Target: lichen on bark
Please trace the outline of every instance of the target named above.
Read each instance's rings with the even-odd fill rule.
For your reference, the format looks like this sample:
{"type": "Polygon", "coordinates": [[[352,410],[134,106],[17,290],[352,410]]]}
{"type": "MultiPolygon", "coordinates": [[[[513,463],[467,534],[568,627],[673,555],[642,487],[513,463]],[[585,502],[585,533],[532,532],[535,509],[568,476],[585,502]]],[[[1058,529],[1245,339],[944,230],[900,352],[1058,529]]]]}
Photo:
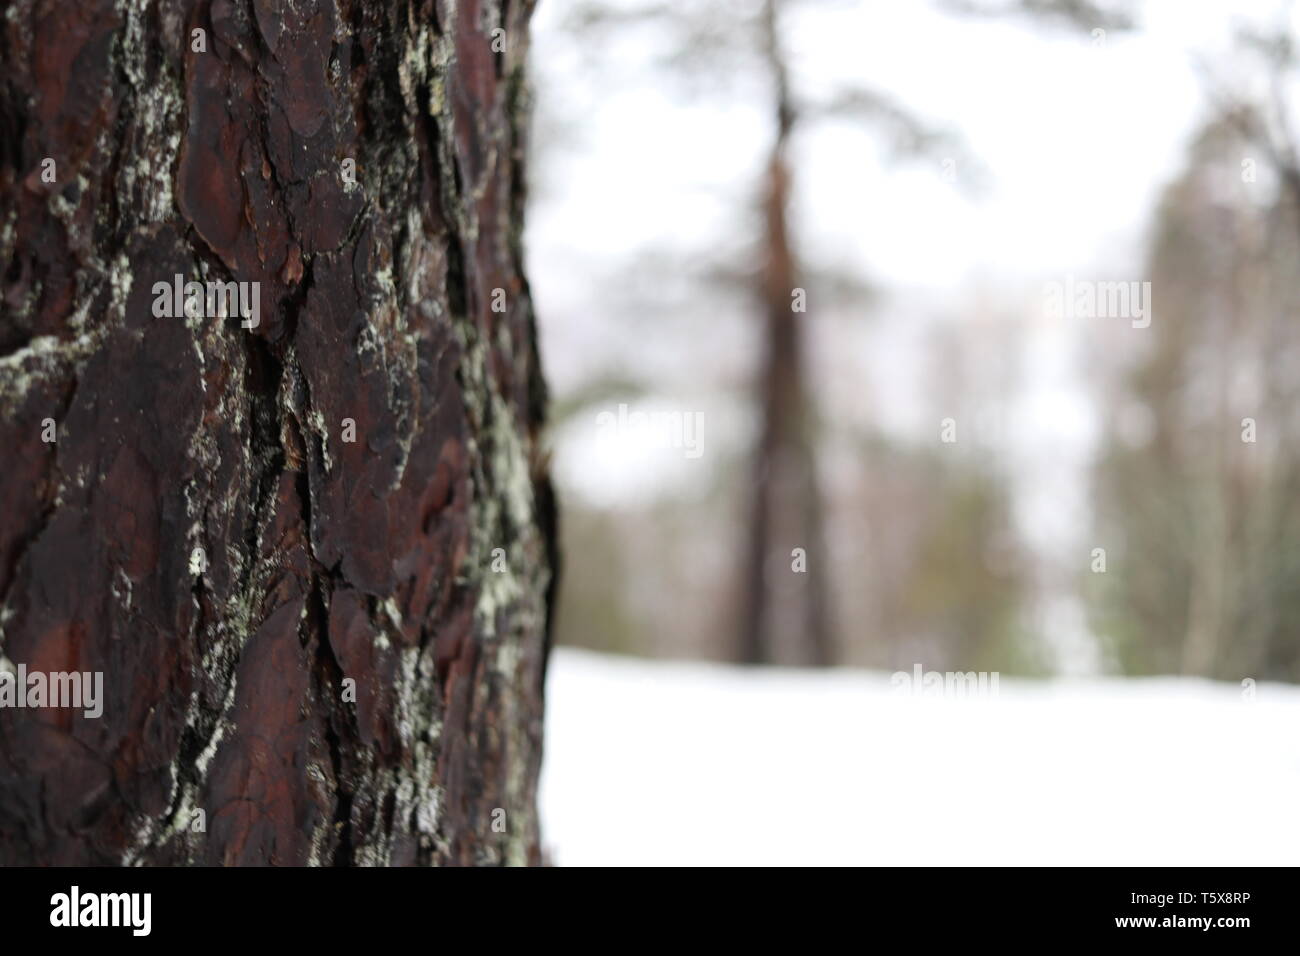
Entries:
{"type": "Polygon", "coordinates": [[[545,401],[521,248],[528,4],[509,0],[210,0],[81,0],[57,4],[10,0],[3,8],[0,56],[14,71],[0,98],[0,435],[16,465],[0,471],[0,657],[51,670],[103,671],[107,698],[100,720],[65,711],[0,711],[0,863],[428,864],[537,862],[542,692],[556,564],[553,503],[539,448],[545,401]],[[155,317],[153,284],[184,280],[258,283],[262,322],[250,331],[233,317],[155,317]],[[56,182],[40,177],[44,157],[56,160],[56,182]],[[41,441],[44,419],[57,422],[57,441],[41,441]]]}

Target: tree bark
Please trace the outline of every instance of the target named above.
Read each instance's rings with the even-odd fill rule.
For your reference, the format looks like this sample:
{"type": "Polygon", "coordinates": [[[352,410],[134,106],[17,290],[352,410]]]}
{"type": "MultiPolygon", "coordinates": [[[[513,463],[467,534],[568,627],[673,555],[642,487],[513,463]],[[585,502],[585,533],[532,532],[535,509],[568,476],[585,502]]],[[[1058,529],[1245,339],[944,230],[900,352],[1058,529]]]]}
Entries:
{"type": "Polygon", "coordinates": [[[521,252],[527,4],[514,0],[17,0],[0,4],[0,196],[0,445],[0,669],[103,673],[102,717],[71,708],[0,709],[0,864],[489,864],[539,861],[536,785],[541,753],[542,697],[556,561],[553,502],[538,445],[546,400],[521,252]],[[251,329],[240,314],[170,315],[154,284],[188,280],[256,283],[261,322],[251,329]]]}

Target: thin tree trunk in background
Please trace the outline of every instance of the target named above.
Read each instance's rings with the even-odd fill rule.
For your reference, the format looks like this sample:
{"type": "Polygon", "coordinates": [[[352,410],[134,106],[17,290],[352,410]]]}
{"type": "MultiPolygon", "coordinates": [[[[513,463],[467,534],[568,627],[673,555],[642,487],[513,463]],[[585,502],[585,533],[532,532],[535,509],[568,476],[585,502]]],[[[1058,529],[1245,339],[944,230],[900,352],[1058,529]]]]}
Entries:
{"type": "Polygon", "coordinates": [[[833,661],[827,610],[821,509],[808,423],[808,406],[802,361],[803,341],[801,325],[807,313],[793,311],[793,292],[799,285],[797,264],[787,225],[791,176],[788,164],[788,141],[796,118],[779,41],[775,0],[767,0],[764,11],[767,62],[775,92],[777,133],[769,161],[764,207],[765,253],[761,290],[765,316],[764,364],[759,385],[761,431],[753,462],[753,493],[745,572],[745,589],[739,657],[745,663],[766,663],[785,657],[795,662],[824,667],[833,661]],[[792,551],[797,548],[807,553],[807,572],[792,571],[792,551]]]}
{"type": "Polygon", "coordinates": [[[408,864],[537,862],[539,837],[535,801],[555,548],[553,501],[536,450],[545,402],[527,285],[521,271],[526,26],[531,5],[511,0],[212,0],[20,0],[0,5],[0,198],[0,504],[0,668],[103,673],[102,717],[68,709],[0,709],[0,863],[408,864]],[[159,316],[153,284],[183,279],[259,283],[260,324],[247,330],[238,318],[159,316]],[[42,180],[44,158],[55,161],[56,182],[42,180]],[[56,441],[42,441],[45,420],[54,420],[56,441]]]}

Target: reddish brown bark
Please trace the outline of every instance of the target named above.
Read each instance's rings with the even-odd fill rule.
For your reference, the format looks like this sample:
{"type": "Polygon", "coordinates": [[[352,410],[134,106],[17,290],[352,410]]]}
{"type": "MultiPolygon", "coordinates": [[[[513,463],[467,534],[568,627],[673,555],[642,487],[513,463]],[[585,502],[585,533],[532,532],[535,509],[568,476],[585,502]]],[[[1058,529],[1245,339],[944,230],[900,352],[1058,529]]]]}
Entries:
{"type": "Polygon", "coordinates": [[[9,462],[0,472],[0,666],[104,672],[103,717],[58,709],[0,710],[0,863],[394,864],[536,862],[539,853],[535,803],[550,598],[555,566],[552,496],[537,453],[545,396],[520,248],[527,5],[513,0],[112,2],[111,0],[0,3],[0,55],[8,75],[0,94],[0,435],[9,462]],[[173,278],[260,282],[261,324],[248,331],[237,317],[156,317],[152,286],[173,278]],[[57,182],[41,180],[43,158],[55,160],[57,182]],[[44,419],[56,420],[57,441],[42,442],[44,419]],[[193,50],[193,30],[204,30],[205,52],[193,50]]]}

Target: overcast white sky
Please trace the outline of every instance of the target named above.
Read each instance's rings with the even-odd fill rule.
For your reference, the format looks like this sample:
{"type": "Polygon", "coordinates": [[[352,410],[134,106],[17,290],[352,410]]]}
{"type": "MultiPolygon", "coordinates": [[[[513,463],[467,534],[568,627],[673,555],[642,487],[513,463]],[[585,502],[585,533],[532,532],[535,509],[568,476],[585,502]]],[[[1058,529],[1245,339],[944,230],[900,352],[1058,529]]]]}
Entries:
{"type": "MultiPolygon", "coordinates": [[[[976,199],[943,179],[937,162],[885,166],[871,131],[832,124],[807,125],[798,143],[796,220],[807,258],[843,264],[893,291],[895,304],[923,291],[927,301],[969,295],[972,283],[1037,293],[1046,277],[1133,275],[1140,266],[1145,229],[1159,189],[1175,175],[1204,100],[1191,56],[1223,53],[1232,24],[1246,13],[1277,9],[1273,1],[1155,0],[1140,5],[1142,29],[1130,35],[1110,33],[1100,45],[1086,34],[1044,27],[1026,19],[989,21],[955,18],[918,2],[792,3],[787,40],[796,88],[806,101],[855,84],[886,91],[935,124],[955,129],[987,173],[987,190],[976,199]]],[[[581,45],[564,24],[572,3],[545,0],[536,12],[533,60],[540,100],[538,133],[547,152],[538,174],[528,232],[531,271],[551,377],[560,391],[573,387],[613,352],[619,362],[635,361],[654,331],[628,336],[592,278],[636,269],[638,249],[714,250],[738,233],[737,205],[751,198],[771,130],[759,96],[708,92],[724,84],[705,78],[703,94],[688,96],[650,61],[666,42],[659,29],[631,27],[603,51],[604,72],[580,70],[581,45]],[[561,125],[567,135],[558,143],[551,134],[561,125]]],[[[702,0],[686,0],[680,10],[707,9],[702,0]]],[[[610,0],[613,6],[641,6],[643,0],[610,0]]]]}

